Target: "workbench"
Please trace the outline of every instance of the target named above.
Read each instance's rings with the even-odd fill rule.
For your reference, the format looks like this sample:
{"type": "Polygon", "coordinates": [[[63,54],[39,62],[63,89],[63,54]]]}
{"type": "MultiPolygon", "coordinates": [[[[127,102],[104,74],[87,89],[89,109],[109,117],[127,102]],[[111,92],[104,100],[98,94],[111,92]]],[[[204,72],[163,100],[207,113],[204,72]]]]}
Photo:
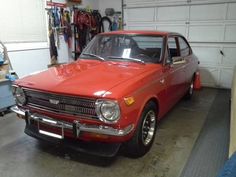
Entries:
{"type": "Polygon", "coordinates": [[[2,113],[7,110],[7,109],[15,104],[15,102],[12,92],[12,86],[11,88],[12,82],[10,81],[5,79],[1,79],[0,82],[0,113],[2,113]]]}

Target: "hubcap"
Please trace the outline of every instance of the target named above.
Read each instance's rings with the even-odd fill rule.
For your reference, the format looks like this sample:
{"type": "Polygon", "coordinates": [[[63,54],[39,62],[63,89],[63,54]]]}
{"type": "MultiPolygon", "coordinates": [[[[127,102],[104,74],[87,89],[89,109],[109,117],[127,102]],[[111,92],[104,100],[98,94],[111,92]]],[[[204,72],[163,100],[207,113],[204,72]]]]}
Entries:
{"type": "Polygon", "coordinates": [[[150,110],[146,115],[143,122],[142,129],[142,141],[145,146],[147,146],[152,140],[154,136],[156,123],[156,119],[155,112],[152,110],[150,110]]]}

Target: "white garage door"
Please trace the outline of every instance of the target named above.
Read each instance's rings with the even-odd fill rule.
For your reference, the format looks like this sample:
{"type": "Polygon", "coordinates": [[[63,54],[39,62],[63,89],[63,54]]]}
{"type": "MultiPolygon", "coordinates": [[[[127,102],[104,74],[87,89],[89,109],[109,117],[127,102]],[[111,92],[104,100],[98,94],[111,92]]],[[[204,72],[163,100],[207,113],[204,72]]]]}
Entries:
{"type": "Polygon", "coordinates": [[[184,35],[190,43],[196,55],[198,56],[201,63],[200,68],[203,85],[208,86],[216,87],[231,88],[231,84],[234,66],[236,65],[236,0],[164,0],[149,0],[145,1],[139,0],[125,0],[124,13],[124,17],[125,29],[142,30],[157,30],[178,32],[184,35]]]}

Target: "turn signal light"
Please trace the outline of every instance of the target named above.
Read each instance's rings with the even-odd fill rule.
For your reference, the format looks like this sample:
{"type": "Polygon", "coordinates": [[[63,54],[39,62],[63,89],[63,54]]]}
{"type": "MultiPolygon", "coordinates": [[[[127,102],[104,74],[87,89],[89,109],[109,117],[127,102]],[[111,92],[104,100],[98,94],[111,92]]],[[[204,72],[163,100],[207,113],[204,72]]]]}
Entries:
{"type": "Polygon", "coordinates": [[[127,106],[128,105],[129,106],[133,104],[135,101],[133,97],[126,97],[128,98],[124,98],[124,100],[127,106]]]}
{"type": "Polygon", "coordinates": [[[88,133],[88,136],[95,138],[102,139],[107,139],[110,137],[107,135],[100,134],[94,133],[88,133]]]}

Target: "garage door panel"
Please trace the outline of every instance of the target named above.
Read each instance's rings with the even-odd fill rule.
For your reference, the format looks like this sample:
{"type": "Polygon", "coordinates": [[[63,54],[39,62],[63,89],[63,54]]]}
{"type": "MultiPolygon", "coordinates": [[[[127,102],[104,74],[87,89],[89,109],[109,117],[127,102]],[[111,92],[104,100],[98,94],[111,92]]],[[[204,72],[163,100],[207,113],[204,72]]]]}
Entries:
{"type": "Polygon", "coordinates": [[[228,5],[227,20],[236,20],[236,3],[229,3],[228,5]]]}
{"type": "Polygon", "coordinates": [[[200,66],[211,65],[219,65],[221,62],[222,57],[220,53],[221,48],[219,47],[213,47],[201,46],[199,47],[192,47],[193,50],[195,54],[198,58],[200,62],[200,66]]]}
{"type": "Polygon", "coordinates": [[[133,22],[153,22],[155,19],[155,8],[137,8],[133,9],[128,9],[127,14],[128,21],[133,22]]]}
{"type": "Polygon", "coordinates": [[[219,75],[219,70],[217,68],[207,67],[200,67],[199,70],[200,70],[201,80],[203,86],[210,86],[214,87],[214,86],[218,85],[219,75]]]}
{"type": "Polygon", "coordinates": [[[220,42],[222,41],[222,37],[223,31],[224,30],[223,25],[204,25],[201,24],[197,25],[190,25],[189,28],[189,40],[192,42],[220,42]]]}
{"type": "Polygon", "coordinates": [[[157,20],[160,21],[178,21],[185,20],[183,21],[187,20],[188,12],[188,7],[186,6],[172,6],[168,7],[159,7],[157,10],[157,20]]]}
{"type": "Polygon", "coordinates": [[[231,88],[232,81],[233,75],[233,69],[231,68],[222,68],[220,71],[220,78],[219,85],[220,87],[224,87],[231,88]]]}
{"type": "Polygon", "coordinates": [[[157,28],[154,26],[145,26],[147,25],[143,26],[130,26],[132,25],[128,26],[128,29],[131,30],[154,30],[157,28]]]}
{"type": "Polygon", "coordinates": [[[180,33],[186,37],[192,46],[194,52],[198,57],[200,61],[201,74],[203,85],[208,86],[230,88],[233,68],[236,64],[236,0],[225,1],[217,0],[218,1],[210,0],[193,0],[189,1],[185,0],[149,0],[145,1],[139,0],[125,0],[131,4],[127,4],[127,11],[130,11],[131,15],[128,20],[124,20],[127,24],[127,29],[131,29],[144,30],[142,29],[152,30],[156,29],[162,31],[168,31],[180,33]],[[223,52],[221,55],[221,49],[223,52]],[[136,9],[137,11],[131,10],[136,9]]]}
{"type": "Polygon", "coordinates": [[[236,65],[236,46],[234,47],[225,47],[223,48],[224,56],[222,62],[223,65],[226,66],[230,66],[232,67],[236,65]]]}
{"type": "MultiPolygon", "coordinates": [[[[190,6],[190,21],[198,21],[215,20],[223,20],[225,17],[225,9],[222,9],[222,5],[221,4],[217,4],[211,5],[213,4],[209,4],[207,5],[196,5],[190,6]]],[[[224,5],[223,8],[225,8],[224,5]]]]}
{"type": "Polygon", "coordinates": [[[186,25],[157,25],[157,30],[164,31],[177,32],[185,36],[186,36],[186,25]]]}
{"type": "MultiPolygon", "coordinates": [[[[126,4],[135,3],[139,3],[144,1],[142,0],[125,0],[124,3],[126,4]]],[[[157,0],[155,0],[147,0],[144,2],[153,2],[157,0]]]]}
{"type": "Polygon", "coordinates": [[[236,40],[236,24],[228,24],[230,25],[226,25],[225,28],[225,35],[224,40],[228,42],[235,42],[236,40]]]}

